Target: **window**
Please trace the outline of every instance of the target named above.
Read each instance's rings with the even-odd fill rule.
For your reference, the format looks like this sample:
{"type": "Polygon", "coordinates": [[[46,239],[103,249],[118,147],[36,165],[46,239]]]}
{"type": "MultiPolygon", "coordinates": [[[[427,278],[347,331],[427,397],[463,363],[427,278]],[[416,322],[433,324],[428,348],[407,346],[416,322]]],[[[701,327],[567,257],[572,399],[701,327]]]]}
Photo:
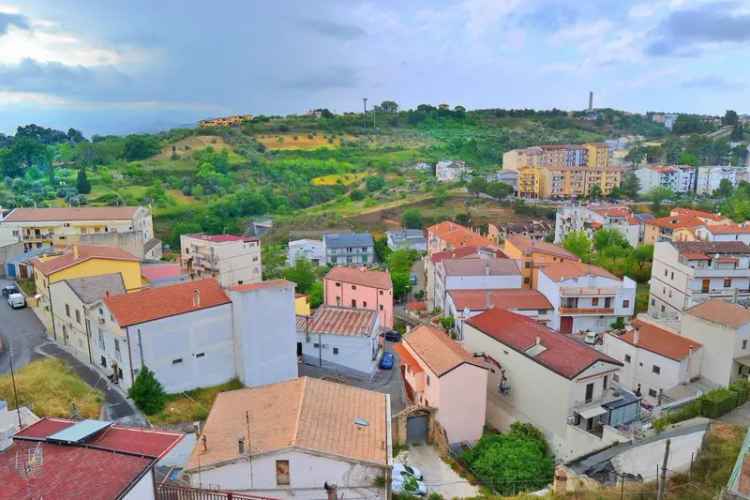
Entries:
{"type": "Polygon", "coordinates": [[[655,306],[655,299],[651,299],[651,305],[654,306],[655,306]]]}
{"type": "Polygon", "coordinates": [[[290,469],[288,460],[276,460],[276,479],[277,485],[290,485],[290,469]]]}
{"type": "Polygon", "coordinates": [[[668,276],[668,272],[667,269],[664,269],[664,276],[666,277],[668,276]]]}
{"type": "Polygon", "coordinates": [[[196,359],[197,358],[200,358],[205,357],[205,353],[203,352],[195,354],[196,359]]]}
{"type": "Polygon", "coordinates": [[[336,282],[335,285],[336,287],[340,287],[341,285],[341,283],[340,282],[336,282]]]}
{"type": "Polygon", "coordinates": [[[81,318],[80,311],[78,310],[76,310],[75,313],[76,322],[80,324],[81,322],[81,318]]]}
{"type": "Polygon", "coordinates": [[[613,373],[613,380],[614,382],[618,382],[620,381],[619,376],[619,375],[615,373],[614,375],[613,373]]]}
{"type": "Polygon", "coordinates": [[[625,299],[624,301],[623,299],[623,303],[622,307],[625,309],[629,308],[629,299],[625,299]]]}
{"type": "Polygon", "coordinates": [[[608,377],[606,374],[603,379],[603,389],[606,390],[607,390],[608,386],[608,377]]]}
{"type": "Polygon", "coordinates": [[[743,340],[742,343],[742,348],[743,350],[747,349],[748,340],[743,340]]]}
{"type": "Polygon", "coordinates": [[[429,387],[430,383],[430,376],[428,375],[426,375],[426,383],[429,387]]]}
{"type": "Polygon", "coordinates": [[[106,368],[107,366],[107,361],[105,357],[103,356],[101,356],[101,358],[100,362],[101,366],[106,368]]]}
{"type": "Polygon", "coordinates": [[[663,305],[661,305],[660,309],[663,314],[665,311],[665,306],[663,305]]]}
{"type": "Polygon", "coordinates": [[[172,362],[173,365],[182,363],[183,361],[183,359],[181,358],[179,358],[172,360],[172,362]]]}
{"type": "Polygon", "coordinates": [[[656,365],[653,365],[652,368],[652,372],[655,374],[660,374],[660,367],[656,365]]]}
{"type": "Polygon", "coordinates": [[[351,285],[351,289],[354,290],[356,290],[357,289],[356,285],[351,285]]]}
{"type": "Polygon", "coordinates": [[[114,339],[114,344],[115,352],[120,352],[119,340],[118,339],[114,339]]]}
{"type": "Polygon", "coordinates": [[[631,361],[631,356],[628,354],[626,354],[624,359],[626,363],[630,363],[631,361]]]}
{"type": "Polygon", "coordinates": [[[730,288],[732,283],[731,277],[726,279],[725,278],[723,284],[724,288],[730,288]]]}
{"type": "Polygon", "coordinates": [[[356,301],[357,300],[353,299],[351,301],[351,306],[354,308],[356,308],[356,301]]]}
{"type": "Polygon", "coordinates": [[[381,296],[385,293],[384,292],[383,290],[380,290],[379,293],[381,296]]]}
{"type": "Polygon", "coordinates": [[[362,308],[367,308],[367,303],[368,302],[364,301],[362,303],[362,308]]]}
{"type": "Polygon", "coordinates": [[[589,403],[593,400],[594,384],[595,383],[590,383],[586,385],[585,399],[585,403],[589,403]]]}
{"type": "Polygon", "coordinates": [[[530,261],[526,261],[524,264],[524,267],[528,269],[529,268],[531,267],[531,263],[530,261]]]}
{"type": "Polygon", "coordinates": [[[524,284],[528,284],[527,285],[530,283],[530,279],[528,278],[524,278],[524,284]]]}
{"type": "Polygon", "coordinates": [[[65,304],[65,308],[66,316],[70,317],[71,316],[70,312],[70,308],[69,304],[65,304]]]}
{"type": "Polygon", "coordinates": [[[333,353],[334,355],[338,355],[339,353],[339,349],[338,347],[334,347],[333,349],[333,353]]]}
{"type": "Polygon", "coordinates": [[[381,304],[380,303],[379,308],[382,312],[384,310],[384,306],[385,305],[381,304]]]}
{"type": "Polygon", "coordinates": [[[599,299],[598,297],[594,297],[593,299],[592,297],[592,306],[597,306],[599,303],[599,299]]]}
{"type": "Polygon", "coordinates": [[[654,398],[658,396],[658,393],[655,389],[651,388],[650,388],[648,392],[649,396],[654,398]]]}
{"type": "Polygon", "coordinates": [[[670,279],[673,280],[674,280],[674,272],[671,272],[670,279]]]}

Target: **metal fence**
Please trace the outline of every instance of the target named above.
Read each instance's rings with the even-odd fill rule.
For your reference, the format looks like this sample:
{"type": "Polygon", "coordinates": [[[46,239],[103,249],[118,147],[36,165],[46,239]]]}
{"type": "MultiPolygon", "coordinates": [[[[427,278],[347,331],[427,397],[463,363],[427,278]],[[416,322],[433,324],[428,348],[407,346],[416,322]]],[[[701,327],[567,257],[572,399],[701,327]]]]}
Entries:
{"type": "Polygon", "coordinates": [[[169,484],[161,484],[157,486],[156,495],[156,500],[277,500],[272,498],[215,490],[209,490],[169,484]]]}

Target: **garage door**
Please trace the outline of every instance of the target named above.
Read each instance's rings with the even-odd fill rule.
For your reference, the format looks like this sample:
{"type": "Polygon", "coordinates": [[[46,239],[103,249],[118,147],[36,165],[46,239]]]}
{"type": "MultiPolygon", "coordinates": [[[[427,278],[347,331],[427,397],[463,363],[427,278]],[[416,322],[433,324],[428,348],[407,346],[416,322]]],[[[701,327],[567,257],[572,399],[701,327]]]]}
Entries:
{"type": "Polygon", "coordinates": [[[427,443],[428,418],[425,414],[421,416],[411,416],[407,418],[407,444],[422,443],[427,443]]]}

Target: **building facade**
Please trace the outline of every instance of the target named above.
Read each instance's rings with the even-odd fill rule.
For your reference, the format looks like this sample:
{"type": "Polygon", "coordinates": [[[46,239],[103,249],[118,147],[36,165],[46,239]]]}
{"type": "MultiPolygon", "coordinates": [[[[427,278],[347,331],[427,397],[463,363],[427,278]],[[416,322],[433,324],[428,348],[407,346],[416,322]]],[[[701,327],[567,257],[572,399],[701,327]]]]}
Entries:
{"type": "Polygon", "coordinates": [[[570,206],[557,208],[554,232],[554,244],[561,244],[568,232],[583,231],[592,239],[595,231],[599,229],[613,229],[619,231],[633,248],[641,242],[641,223],[627,206],[604,205],[598,204],[591,204],[587,206],[570,206]]]}
{"type": "Polygon", "coordinates": [[[683,165],[675,165],[673,166],[649,166],[641,168],[635,171],[635,175],[639,179],[640,185],[640,189],[639,193],[643,194],[647,193],[653,189],[659,187],[671,190],[674,193],[690,193],[695,191],[697,176],[696,168],[691,166],[683,165]]]}
{"type": "Polygon", "coordinates": [[[258,238],[225,234],[221,235],[191,234],[180,235],[181,264],[185,271],[193,278],[204,278],[211,277],[216,278],[223,287],[227,287],[258,282],[262,279],[261,247],[258,238]]]}
{"type": "Polygon", "coordinates": [[[394,324],[393,287],[389,272],[352,268],[338,266],[331,269],[323,281],[324,303],[331,306],[377,311],[380,326],[387,329],[392,329],[394,324]]]}
{"type": "Polygon", "coordinates": [[[460,160],[443,160],[436,163],[435,172],[436,177],[439,182],[453,182],[463,180],[468,173],[468,169],[464,161],[460,160]]]}
{"type": "Polygon", "coordinates": [[[420,229],[403,229],[396,231],[386,231],[387,245],[391,250],[408,249],[423,253],[427,252],[427,243],[424,231],[420,229]]]}
{"type": "Polygon", "coordinates": [[[445,259],[436,264],[436,268],[433,293],[434,307],[446,311],[447,296],[450,291],[457,290],[485,290],[522,288],[523,280],[520,270],[515,260],[494,257],[486,258],[478,257],[472,258],[467,257],[458,259],[445,259]]]}
{"type": "Polygon", "coordinates": [[[325,253],[325,263],[328,265],[354,265],[359,266],[363,265],[367,266],[375,263],[374,242],[372,236],[368,233],[336,233],[324,235],[323,242],[325,253]]]}
{"type": "Polygon", "coordinates": [[[324,244],[322,240],[304,239],[290,241],[288,245],[287,264],[292,267],[298,259],[303,258],[307,260],[314,266],[325,265],[326,261],[324,244]]]}
{"type": "Polygon", "coordinates": [[[577,256],[561,247],[543,241],[535,240],[521,236],[510,236],[504,241],[503,252],[510,258],[516,260],[521,270],[523,281],[523,287],[536,289],[538,270],[549,264],[561,262],[579,262],[580,260],[577,256]]]}

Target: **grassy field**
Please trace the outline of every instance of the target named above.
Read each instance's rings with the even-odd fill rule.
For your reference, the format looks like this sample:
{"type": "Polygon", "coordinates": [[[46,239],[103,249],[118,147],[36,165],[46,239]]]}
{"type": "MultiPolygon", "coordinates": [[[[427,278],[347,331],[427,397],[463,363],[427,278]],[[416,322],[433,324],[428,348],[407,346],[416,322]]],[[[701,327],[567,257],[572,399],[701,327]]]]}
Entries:
{"type": "MultiPolygon", "coordinates": [[[[82,418],[99,418],[103,397],[102,393],[92,388],[76,375],[63,361],[56,359],[44,359],[30,363],[16,372],[15,377],[20,406],[28,406],[37,416],[64,417],[70,417],[73,403],[82,418]]],[[[0,399],[6,400],[10,407],[15,407],[10,375],[0,376],[0,399]]]]}
{"type": "Polygon", "coordinates": [[[160,153],[153,157],[153,159],[160,160],[170,160],[174,151],[180,157],[191,155],[195,151],[211,147],[218,151],[226,149],[233,153],[231,146],[225,142],[222,137],[207,135],[195,135],[175,142],[164,147],[160,153]]]}
{"type": "Polygon", "coordinates": [[[335,174],[313,178],[311,182],[313,185],[320,186],[329,186],[338,184],[349,185],[359,182],[369,175],[367,173],[361,173],[335,174]]]}
{"type": "Polygon", "coordinates": [[[292,150],[296,149],[303,150],[311,150],[323,148],[337,148],[341,146],[342,138],[338,136],[327,135],[320,133],[304,133],[300,132],[295,134],[277,134],[259,135],[255,136],[256,140],[270,150],[292,150]]]}
{"type": "Polygon", "coordinates": [[[189,422],[205,420],[218,393],[242,388],[243,386],[237,379],[231,381],[217,386],[198,389],[184,393],[169,395],[167,403],[164,409],[155,415],[150,416],[149,419],[153,425],[172,425],[189,422]]]}

